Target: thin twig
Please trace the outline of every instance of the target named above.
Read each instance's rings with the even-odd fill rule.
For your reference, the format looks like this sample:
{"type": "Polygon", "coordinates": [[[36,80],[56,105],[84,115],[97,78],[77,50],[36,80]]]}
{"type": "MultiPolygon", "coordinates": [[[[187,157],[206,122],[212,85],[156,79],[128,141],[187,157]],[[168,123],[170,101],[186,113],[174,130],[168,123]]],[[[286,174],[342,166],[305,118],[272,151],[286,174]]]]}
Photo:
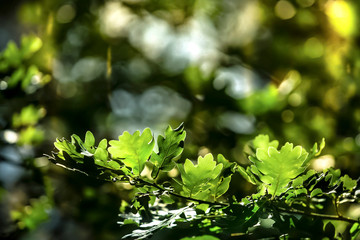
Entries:
{"type": "Polygon", "coordinates": [[[329,215],[317,213],[301,211],[302,210],[291,209],[287,209],[280,207],[275,207],[279,210],[286,213],[294,214],[298,214],[306,216],[315,217],[317,217],[328,220],[343,221],[351,223],[356,223],[360,221],[353,219],[347,217],[335,215],[329,215]]]}
{"type": "Polygon", "coordinates": [[[225,206],[229,206],[229,204],[216,202],[212,202],[203,200],[196,199],[191,197],[187,197],[170,191],[164,189],[158,185],[154,183],[148,182],[142,179],[136,179],[142,183],[152,186],[162,191],[167,192],[171,195],[176,197],[190,201],[199,202],[197,203],[203,204],[216,205],[225,206]]]}

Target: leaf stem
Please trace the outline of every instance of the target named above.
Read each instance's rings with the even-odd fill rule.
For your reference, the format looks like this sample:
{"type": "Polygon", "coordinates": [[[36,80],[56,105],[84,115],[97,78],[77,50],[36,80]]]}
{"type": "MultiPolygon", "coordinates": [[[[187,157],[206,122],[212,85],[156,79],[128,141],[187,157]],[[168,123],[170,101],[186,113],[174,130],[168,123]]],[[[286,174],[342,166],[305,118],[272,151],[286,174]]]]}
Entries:
{"type": "Polygon", "coordinates": [[[164,189],[155,183],[148,182],[142,179],[136,179],[140,182],[144,184],[146,184],[154,187],[164,192],[166,191],[167,192],[171,195],[176,197],[190,201],[199,202],[197,203],[203,204],[216,205],[225,206],[229,206],[229,204],[216,202],[212,202],[203,200],[197,199],[191,197],[187,197],[168,190],[164,189]]]}
{"type": "Polygon", "coordinates": [[[328,220],[343,221],[350,223],[356,223],[360,221],[351,218],[345,217],[341,215],[330,215],[317,213],[311,212],[307,212],[295,209],[288,209],[281,207],[275,207],[282,212],[293,214],[297,214],[312,217],[316,217],[328,220]]]}

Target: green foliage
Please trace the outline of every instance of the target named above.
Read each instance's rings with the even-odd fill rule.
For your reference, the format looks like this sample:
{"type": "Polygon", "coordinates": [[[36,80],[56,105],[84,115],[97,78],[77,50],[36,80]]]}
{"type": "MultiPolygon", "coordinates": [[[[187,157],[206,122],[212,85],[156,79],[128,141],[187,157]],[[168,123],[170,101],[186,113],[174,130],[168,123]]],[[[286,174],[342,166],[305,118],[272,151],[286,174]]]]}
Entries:
{"type": "Polygon", "coordinates": [[[0,57],[0,71],[5,71],[10,67],[15,67],[19,66],[22,62],[22,61],[31,57],[42,47],[42,40],[38,37],[34,35],[30,35],[26,36],[21,37],[21,44],[19,49],[15,43],[16,42],[10,41],[4,51],[1,53],[0,57]]]}
{"type": "Polygon", "coordinates": [[[17,221],[17,223],[20,229],[24,229],[26,228],[31,230],[35,229],[38,225],[46,221],[49,217],[51,206],[50,200],[46,197],[44,196],[40,198],[32,200],[30,205],[24,207],[23,209],[15,211],[15,210],[11,212],[11,218],[15,221],[17,221]]]}
{"type": "Polygon", "coordinates": [[[38,128],[31,126],[21,130],[19,134],[19,138],[17,142],[18,145],[38,145],[42,143],[45,137],[44,135],[44,131],[38,128]]]}
{"type": "Polygon", "coordinates": [[[343,188],[346,190],[350,190],[350,191],[354,189],[357,185],[357,181],[352,179],[346,174],[340,178],[340,180],[343,184],[343,188]]]}
{"type": "Polygon", "coordinates": [[[58,165],[106,180],[119,180],[127,182],[135,186],[137,192],[130,206],[125,205],[121,209],[121,226],[133,226],[135,230],[125,234],[123,238],[143,239],[168,229],[180,229],[184,227],[196,233],[190,235],[184,232],[176,237],[186,239],[219,239],[237,236],[245,238],[261,238],[286,236],[284,239],[304,237],[317,238],[327,237],[331,239],[342,234],[347,234],[354,239],[359,233],[358,220],[345,217],[338,212],[339,206],[344,203],[359,203],[358,183],[347,175],[341,176],[341,171],[330,168],[319,173],[312,169],[306,171],[311,159],[319,155],[326,144],[323,139],[319,146],[315,143],[309,154],[301,145],[294,147],[292,143],[286,143],[278,151],[279,141],[273,141],[266,135],[259,135],[251,143],[253,150],[249,157],[251,165],[245,169],[236,163],[229,161],[220,153],[215,160],[211,153],[198,157],[197,162],[186,159],[184,163],[175,163],[183,150],[185,133],[182,123],[177,129],[167,128],[164,136],[159,136],[157,141],[158,151],[154,151],[155,142],[150,129],[145,129],[141,135],[139,130],[132,134],[125,132],[119,136],[119,140],[109,140],[109,146],[104,138],[97,147],[95,139],[91,132],[87,132],[83,141],[76,135],[71,135],[71,141],[57,139],[55,146],[59,151],[48,158],[58,165]],[[245,179],[258,186],[258,192],[237,201],[236,197],[227,195],[232,176],[236,172],[240,173],[245,179]],[[156,182],[160,171],[168,171],[176,166],[181,176],[162,183],[156,182]],[[347,233],[336,232],[333,221],[352,224],[347,233]],[[328,200],[333,203],[336,214],[320,213],[328,200]],[[141,173],[147,164],[152,165],[151,179],[141,173]],[[169,205],[178,206],[177,210],[166,209],[169,205]],[[184,201],[193,203],[183,207],[184,201]],[[318,230],[309,234],[309,228],[318,230]],[[159,202],[163,203],[165,207],[160,208],[159,202]],[[223,201],[227,196],[231,201],[223,201]]]}
{"type": "Polygon", "coordinates": [[[14,113],[12,117],[12,125],[14,129],[18,131],[18,135],[17,144],[20,145],[38,145],[43,142],[45,135],[43,130],[38,125],[39,121],[45,116],[46,112],[42,107],[36,107],[31,104],[21,109],[20,113],[14,113]]]}
{"type": "MultiPolygon", "coordinates": [[[[280,152],[277,148],[279,144],[278,141],[270,141],[268,135],[258,135],[252,143],[256,151],[252,156],[248,156],[252,164],[251,167],[246,170],[242,168],[239,168],[240,173],[251,183],[259,185],[261,192],[266,192],[275,197],[287,191],[288,184],[306,170],[309,161],[315,156],[319,155],[325,144],[324,139],[320,145],[320,149],[317,148],[317,143],[315,143],[310,155],[303,147],[299,146],[293,147],[293,144],[287,143],[281,147],[280,152]],[[258,180],[254,180],[256,175],[258,180]]],[[[302,184],[299,181],[303,178],[296,180],[296,184],[302,184]]]]}
{"type": "Polygon", "coordinates": [[[7,82],[7,88],[11,89],[19,85],[23,91],[31,93],[38,88],[48,83],[51,79],[50,75],[43,74],[39,69],[37,65],[33,64],[29,64],[29,60],[42,48],[43,44],[42,40],[38,37],[34,35],[26,35],[21,37],[21,44],[19,48],[17,46],[14,41],[10,41],[5,49],[0,54],[0,72],[5,73],[10,77],[6,78],[7,82]]]}
{"type": "Polygon", "coordinates": [[[247,113],[257,115],[280,108],[283,104],[281,100],[281,98],[276,87],[272,85],[269,85],[269,86],[265,88],[252,93],[252,94],[244,99],[240,100],[239,103],[240,107],[247,113]]]}
{"type": "Polygon", "coordinates": [[[227,168],[231,168],[231,165],[225,166],[220,162],[228,163],[228,161],[221,155],[218,156],[218,160],[219,164],[214,160],[212,154],[207,154],[206,156],[198,158],[198,164],[194,165],[188,158],[183,165],[179,164],[178,166],[181,173],[182,182],[183,190],[183,194],[192,198],[210,201],[214,201],[222,195],[228,190],[231,177],[232,176],[224,177],[223,174],[227,169],[227,168]]]}
{"type": "Polygon", "coordinates": [[[127,167],[131,169],[131,173],[135,176],[139,176],[145,167],[145,163],[149,158],[152,152],[155,143],[150,129],[146,128],[140,136],[140,131],[136,131],[132,136],[129,132],[125,132],[119,137],[119,141],[112,140],[108,143],[111,145],[108,150],[111,155],[113,159],[121,160],[127,167]]]}
{"type": "Polygon", "coordinates": [[[20,113],[16,113],[13,115],[12,122],[13,127],[16,128],[24,126],[34,125],[38,123],[39,120],[45,116],[45,114],[44,109],[35,107],[34,105],[29,105],[21,109],[20,113]]]}
{"type": "Polygon", "coordinates": [[[269,194],[276,196],[286,191],[286,187],[289,182],[294,178],[305,171],[305,167],[303,165],[308,155],[308,153],[301,146],[297,146],[293,149],[293,144],[287,143],[278,151],[276,148],[269,146],[271,147],[266,148],[258,148],[256,152],[256,157],[250,157],[250,159],[255,166],[251,169],[253,173],[259,177],[260,181],[264,183],[267,189],[269,194]]]}
{"type": "Polygon", "coordinates": [[[151,162],[153,163],[152,177],[155,178],[158,176],[160,170],[165,171],[169,171],[175,167],[175,159],[183,152],[184,142],[186,135],[183,124],[181,124],[178,128],[173,130],[170,126],[166,129],[165,133],[165,137],[159,135],[157,142],[159,150],[158,153],[152,152],[151,158],[151,162]]]}

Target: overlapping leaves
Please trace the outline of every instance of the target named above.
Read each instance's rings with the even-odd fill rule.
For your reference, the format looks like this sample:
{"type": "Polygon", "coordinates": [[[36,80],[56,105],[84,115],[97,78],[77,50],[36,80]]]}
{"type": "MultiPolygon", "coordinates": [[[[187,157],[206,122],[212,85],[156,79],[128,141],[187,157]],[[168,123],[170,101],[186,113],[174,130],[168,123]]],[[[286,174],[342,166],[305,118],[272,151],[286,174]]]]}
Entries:
{"type": "Polygon", "coordinates": [[[176,159],[183,151],[184,142],[186,135],[183,124],[181,124],[178,128],[173,130],[170,126],[166,129],[165,133],[165,137],[159,135],[157,142],[159,150],[158,153],[153,152],[151,156],[151,161],[153,164],[152,178],[156,178],[158,175],[160,170],[167,171],[172,170],[175,166],[175,161],[172,160],[176,159]]]}
{"type": "Polygon", "coordinates": [[[90,174],[101,175],[108,171],[112,177],[117,177],[117,175],[127,175],[131,177],[139,177],[144,168],[146,163],[149,159],[154,166],[153,175],[155,179],[160,171],[170,171],[175,165],[174,159],[180,155],[183,149],[184,140],[186,135],[182,123],[178,128],[174,130],[169,126],[165,133],[165,137],[159,135],[158,142],[159,150],[156,154],[153,150],[155,143],[151,130],[147,128],[141,134],[139,130],[132,134],[125,132],[119,136],[119,140],[111,140],[108,148],[108,141],[105,139],[101,140],[98,146],[95,146],[95,139],[91,131],[87,131],[84,142],[78,135],[73,134],[70,141],[63,139],[57,139],[54,144],[58,151],[48,158],[55,163],[71,170],[79,171],[88,175],[90,174]]]}
{"type": "MultiPolygon", "coordinates": [[[[312,214],[313,209],[320,210],[324,208],[323,200],[327,198],[337,206],[346,202],[360,202],[359,180],[353,180],[347,175],[342,176],[340,170],[329,168],[320,173],[313,170],[306,171],[310,160],[320,154],[325,144],[324,139],[319,146],[315,143],[312,149],[308,152],[302,147],[287,143],[279,148],[279,141],[271,141],[267,135],[261,135],[255,138],[252,143],[253,150],[249,157],[251,165],[245,169],[219,155],[215,159],[211,153],[192,161],[187,158],[184,163],[176,163],[183,150],[186,133],[182,125],[175,129],[168,127],[163,136],[159,136],[157,140],[158,150],[153,150],[156,144],[150,129],[145,129],[142,133],[138,131],[133,134],[126,132],[119,136],[119,140],[108,141],[104,139],[97,145],[92,132],[87,132],[84,141],[76,135],[71,135],[71,141],[57,139],[54,146],[59,150],[50,157],[53,162],[66,168],[102,178],[126,180],[135,185],[138,192],[135,196],[131,209],[143,216],[146,221],[155,221],[151,228],[148,224],[137,226],[141,229],[125,236],[140,238],[151,235],[163,228],[170,228],[178,224],[187,223],[196,224],[197,228],[201,226],[209,231],[227,236],[240,233],[246,236],[258,237],[277,236],[281,233],[285,233],[289,236],[308,236],[306,232],[309,221],[318,220],[317,228],[325,230],[314,237],[325,236],[333,238],[335,234],[334,226],[330,222],[325,226],[319,217],[327,215],[312,214]],[[202,217],[188,218],[181,212],[167,215],[163,218],[156,219],[151,212],[151,208],[158,198],[164,203],[174,203],[174,197],[197,203],[196,210],[203,209],[202,217]],[[259,192],[244,198],[239,202],[234,196],[230,204],[219,202],[220,197],[228,191],[232,175],[236,170],[250,182],[257,185],[259,192]],[[180,172],[180,181],[174,179],[180,186],[167,182],[158,184],[163,179],[159,177],[160,173],[168,171],[176,167],[180,172]],[[142,173],[146,165],[151,165],[152,171],[151,177],[142,173]]],[[[356,237],[360,231],[360,226],[356,220],[333,214],[329,219],[336,219],[353,223],[350,234],[356,237]]]]}
{"type": "Polygon", "coordinates": [[[112,140],[108,143],[112,146],[108,150],[114,160],[115,159],[122,161],[128,168],[130,168],[133,175],[139,176],[145,167],[145,163],[149,158],[153,149],[155,143],[150,129],[148,128],[143,131],[143,132],[140,136],[140,131],[136,131],[132,136],[129,132],[125,132],[120,136],[118,141],[112,140]]]}
{"type": "Polygon", "coordinates": [[[278,150],[278,141],[269,141],[269,137],[265,135],[260,135],[254,139],[253,144],[255,151],[249,158],[252,164],[248,169],[246,169],[239,167],[239,171],[246,179],[255,184],[259,185],[262,190],[274,196],[277,196],[285,192],[290,182],[305,171],[308,165],[308,163],[313,157],[319,155],[325,144],[323,139],[319,149],[317,148],[317,144],[315,143],[310,154],[301,146],[294,147],[292,143],[287,143],[278,150]]]}
{"type": "Polygon", "coordinates": [[[183,194],[193,198],[203,200],[214,201],[222,195],[228,190],[231,178],[231,174],[234,170],[234,164],[229,163],[222,155],[218,155],[217,159],[218,161],[216,162],[211,154],[208,154],[203,157],[199,157],[198,160],[197,165],[194,165],[188,158],[185,162],[184,165],[178,164],[181,174],[183,190],[183,194]],[[228,172],[230,173],[227,177],[224,173],[228,172]]]}

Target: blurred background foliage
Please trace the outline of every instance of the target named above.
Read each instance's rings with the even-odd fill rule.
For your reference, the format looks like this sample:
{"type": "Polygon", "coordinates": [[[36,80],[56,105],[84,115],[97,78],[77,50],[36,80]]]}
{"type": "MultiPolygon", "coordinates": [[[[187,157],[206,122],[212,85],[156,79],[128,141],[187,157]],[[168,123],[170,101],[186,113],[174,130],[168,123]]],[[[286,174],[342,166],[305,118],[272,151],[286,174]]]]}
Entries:
{"type": "MultiPolygon", "coordinates": [[[[116,139],[125,129],[131,132],[149,127],[157,134],[164,131],[168,124],[175,127],[183,121],[188,134],[182,161],[187,157],[193,159],[208,152],[224,154],[226,158],[244,165],[249,163],[245,155],[247,142],[259,133],[268,134],[282,142],[289,141],[309,148],[313,142],[326,138],[325,155],[313,161],[311,167],[319,171],[332,165],[356,179],[360,170],[360,80],[359,20],[360,1],[322,0],[177,0],[168,1],[146,0],[52,0],[1,1],[0,6],[0,215],[0,238],[5,239],[119,239],[124,233],[116,224],[120,207],[124,207],[134,194],[130,185],[100,182],[49,164],[43,153],[50,153],[54,148],[52,144],[57,137],[69,137],[73,132],[83,137],[88,129],[98,138],[116,139]]],[[[232,181],[230,192],[241,198],[253,192],[253,188],[238,176],[232,181]]],[[[359,216],[360,208],[347,210],[349,215],[359,216]]]]}

